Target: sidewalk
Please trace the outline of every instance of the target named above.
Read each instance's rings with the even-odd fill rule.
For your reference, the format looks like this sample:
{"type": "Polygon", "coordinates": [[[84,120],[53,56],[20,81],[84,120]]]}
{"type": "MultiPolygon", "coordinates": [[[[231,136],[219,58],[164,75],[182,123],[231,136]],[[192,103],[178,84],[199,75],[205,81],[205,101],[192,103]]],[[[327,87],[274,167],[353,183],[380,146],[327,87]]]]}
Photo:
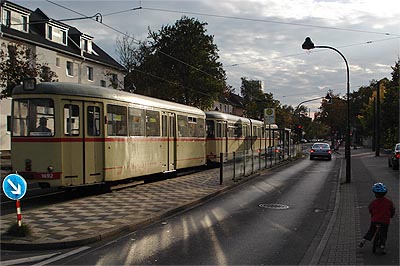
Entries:
{"type": "MultiPolygon", "coordinates": [[[[375,153],[367,149],[360,148],[357,150],[351,151],[352,155],[352,170],[350,183],[345,183],[345,158],[342,159],[342,169],[340,183],[338,187],[335,208],[329,225],[317,250],[316,254],[310,264],[313,265],[363,265],[370,264],[370,261],[364,261],[365,256],[372,256],[372,250],[371,243],[367,243],[363,249],[358,248],[358,244],[362,237],[367,231],[369,224],[368,204],[375,198],[370,189],[375,182],[384,182],[389,190],[389,197],[392,199],[395,206],[399,206],[398,195],[398,178],[393,180],[391,170],[392,169],[388,169],[389,176],[385,176],[387,164],[386,154],[383,154],[379,157],[375,157],[375,153]]],[[[383,257],[373,256],[378,262],[372,264],[391,264],[387,259],[391,259],[395,261],[393,265],[398,265],[399,253],[398,247],[399,239],[399,228],[398,213],[392,220],[387,241],[387,248],[388,254],[383,257]]],[[[395,212],[399,212],[398,207],[395,212]]]]}
{"type": "MultiPolygon", "coordinates": [[[[219,181],[219,168],[176,178],[160,181],[109,193],[76,200],[30,211],[24,212],[22,199],[21,203],[23,223],[29,224],[33,231],[32,237],[12,237],[1,235],[1,249],[27,250],[53,248],[64,248],[84,245],[129,231],[135,230],[178,212],[192,207],[210,198],[252,178],[252,176],[244,177],[238,182],[226,178],[220,186],[219,181]]],[[[16,214],[1,216],[1,228],[0,233],[3,234],[16,219],[16,214]]]]}

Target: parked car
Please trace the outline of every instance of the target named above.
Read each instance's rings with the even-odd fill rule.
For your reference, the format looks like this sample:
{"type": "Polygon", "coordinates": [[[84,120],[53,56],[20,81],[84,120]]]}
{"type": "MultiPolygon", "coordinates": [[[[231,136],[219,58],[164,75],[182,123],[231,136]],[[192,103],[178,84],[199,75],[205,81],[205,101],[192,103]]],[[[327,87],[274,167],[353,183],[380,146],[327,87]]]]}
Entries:
{"type": "Polygon", "coordinates": [[[329,144],[324,142],[317,142],[312,145],[310,152],[310,160],[312,160],[315,158],[324,158],[330,160],[331,160],[332,156],[332,153],[331,148],[329,144]]]}
{"type": "Polygon", "coordinates": [[[388,158],[388,166],[392,168],[394,170],[398,170],[399,168],[400,149],[400,143],[397,143],[394,148],[391,154],[388,158]]]}

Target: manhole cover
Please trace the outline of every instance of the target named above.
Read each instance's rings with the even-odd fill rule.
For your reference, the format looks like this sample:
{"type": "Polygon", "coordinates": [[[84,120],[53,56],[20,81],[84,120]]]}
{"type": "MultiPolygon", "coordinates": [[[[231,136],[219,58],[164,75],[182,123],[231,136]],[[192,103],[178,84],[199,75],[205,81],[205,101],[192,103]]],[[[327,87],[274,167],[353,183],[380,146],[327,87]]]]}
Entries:
{"type": "Polygon", "coordinates": [[[288,205],[280,204],[268,203],[270,204],[259,204],[260,207],[269,209],[284,210],[288,209],[289,207],[288,205]]]}

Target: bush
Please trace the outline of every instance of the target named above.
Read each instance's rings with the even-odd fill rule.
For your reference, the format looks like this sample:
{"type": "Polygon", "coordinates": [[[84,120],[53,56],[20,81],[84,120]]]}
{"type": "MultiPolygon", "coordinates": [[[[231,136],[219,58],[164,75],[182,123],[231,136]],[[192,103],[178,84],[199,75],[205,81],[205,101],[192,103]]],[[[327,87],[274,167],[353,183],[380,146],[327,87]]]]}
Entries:
{"type": "Polygon", "coordinates": [[[31,229],[30,225],[24,223],[20,226],[19,227],[17,222],[15,222],[9,227],[6,233],[6,235],[14,236],[19,237],[23,237],[30,236],[31,234],[31,229]]]}

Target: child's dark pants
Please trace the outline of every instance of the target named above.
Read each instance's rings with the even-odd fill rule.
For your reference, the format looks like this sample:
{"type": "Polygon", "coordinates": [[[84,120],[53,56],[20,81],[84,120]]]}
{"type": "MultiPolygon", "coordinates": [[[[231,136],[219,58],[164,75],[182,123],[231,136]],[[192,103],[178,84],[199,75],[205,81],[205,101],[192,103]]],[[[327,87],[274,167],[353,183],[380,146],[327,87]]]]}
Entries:
{"type": "Polygon", "coordinates": [[[371,241],[375,233],[376,229],[376,225],[378,225],[378,223],[381,227],[380,226],[381,241],[380,245],[385,245],[387,237],[388,229],[389,225],[387,224],[382,223],[378,222],[371,222],[370,227],[367,233],[365,234],[364,239],[371,241]]]}

